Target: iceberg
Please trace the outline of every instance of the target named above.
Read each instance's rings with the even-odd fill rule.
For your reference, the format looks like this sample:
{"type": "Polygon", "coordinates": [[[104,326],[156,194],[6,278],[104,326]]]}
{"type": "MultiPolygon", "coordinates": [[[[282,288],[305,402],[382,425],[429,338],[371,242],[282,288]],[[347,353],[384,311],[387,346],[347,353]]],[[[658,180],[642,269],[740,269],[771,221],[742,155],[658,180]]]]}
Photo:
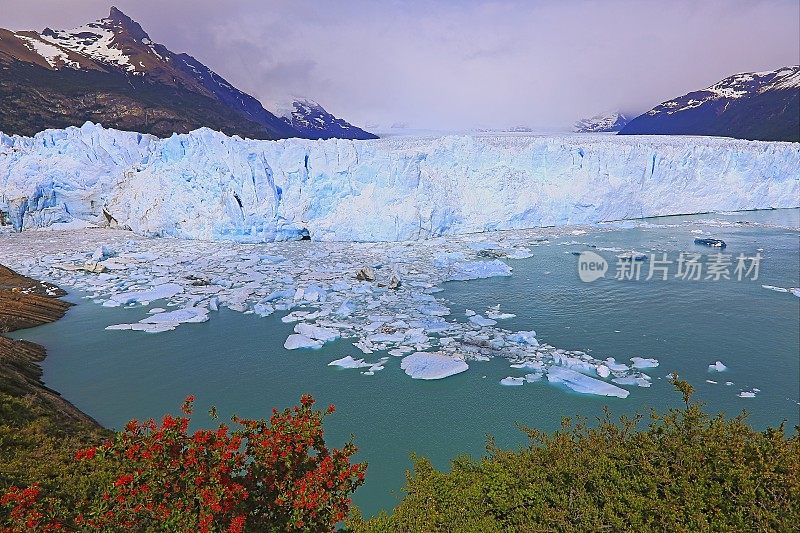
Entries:
{"type": "Polygon", "coordinates": [[[657,359],[652,358],[632,357],[631,359],[633,368],[641,369],[658,367],[659,363],[657,359]]]}
{"type": "Polygon", "coordinates": [[[316,349],[322,347],[323,342],[313,339],[301,334],[292,334],[287,337],[284,346],[287,350],[291,350],[303,348],[309,348],[316,349]]]}
{"type": "Polygon", "coordinates": [[[563,384],[574,391],[581,393],[625,398],[629,395],[629,391],[608,383],[585,375],[573,370],[564,367],[554,366],[547,369],[547,378],[549,382],[563,384]]]}
{"type": "Polygon", "coordinates": [[[507,377],[500,380],[500,384],[506,386],[519,386],[523,385],[526,381],[526,377],[507,377]]]}
{"type": "MultiPolygon", "coordinates": [[[[306,239],[325,241],[404,241],[500,230],[511,230],[687,213],[799,206],[800,188],[795,169],[800,168],[800,147],[795,143],[745,141],[723,138],[670,136],[623,137],[615,136],[489,136],[397,137],[370,141],[289,139],[273,141],[242,139],[204,128],[164,139],[87,123],[80,127],[46,130],[31,137],[0,135],[0,210],[16,231],[52,226],[73,227],[92,225],[127,228],[141,235],[244,242],[259,242],[306,239]]],[[[499,261],[468,264],[456,269],[456,279],[508,273],[499,261]]],[[[526,250],[511,250],[507,257],[525,257],[526,250]]]]}
{"type": "Polygon", "coordinates": [[[300,323],[295,326],[294,331],[300,335],[323,343],[337,339],[340,335],[339,331],[335,329],[318,326],[306,323],[300,323]]]}
{"type": "Polygon", "coordinates": [[[720,361],[716,361],[716,362],[710,365],[709,366],[709,371],[713,371],[720,372],[727,370],[727,366],[720,361]]]}
{"type": "Polygon", "coordinates": [[[416,352],[401,359],[401,368],[408,375],[414,379],[431,380],[440,379],[466,371],[469,367],[467,363],[461,359],[433,352],[416,352]]]}
{"type": "Polygon", "coordinates": [[[110,299],[122,305],[129,305],[138,303],[146,304],[153,301],[170,298],[184,291],[181,285],[171,283],[159,285],[149,290],[134,291],[115,294],[111,295],[110,299]]]}
{"type": "Polygon", "coordinates": [[[364,362],[364,359],[355,359],[351,356],[348,355],[340,359],[335,360],[328,363],[328,366],[337,366],[342,368],[351,369],[366,367],[371,367],[372,364],[364,362]]]}

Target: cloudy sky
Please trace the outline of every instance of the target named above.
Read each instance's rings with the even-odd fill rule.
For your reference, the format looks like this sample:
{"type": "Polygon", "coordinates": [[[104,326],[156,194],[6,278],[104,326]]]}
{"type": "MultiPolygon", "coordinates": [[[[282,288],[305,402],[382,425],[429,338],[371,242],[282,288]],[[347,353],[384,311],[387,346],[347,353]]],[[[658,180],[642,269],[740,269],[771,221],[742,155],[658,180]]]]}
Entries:
{"type": "MultiPolygon", "coordinates": [[[[406,1],[208,0],[116,0],[112,3],[139,22],[154,40],[177,52],[188,52],[244,90],[266,103],[292,93],[314,98],[334,113],[360,125],[405,122],[417,128],[453,129],[526,125],[541,129],[565,129],[576,119],[609,109],[639,113],[667,99],[710,84],[736,72],[771,69],[800,62],[800,2],[796,0],[747,1],[743,0],[672,1],[622,0],[494,0],[406,1]]],[[[0,0],[0,27],[14,29],[70,28],[107,15],[111,2],[100,0],[0,0]]]]}

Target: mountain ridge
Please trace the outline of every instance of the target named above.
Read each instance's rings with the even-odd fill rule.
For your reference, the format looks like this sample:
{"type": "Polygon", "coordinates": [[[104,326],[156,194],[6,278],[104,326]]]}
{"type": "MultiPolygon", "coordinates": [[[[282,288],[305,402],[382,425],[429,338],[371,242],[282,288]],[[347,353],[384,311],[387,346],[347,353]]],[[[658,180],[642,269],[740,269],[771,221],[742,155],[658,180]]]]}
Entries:
{"type": "Polygon", "coordinates": [[[254,97],[240,90],[206,65],[187,53],[174,53],[161,44],[154,42],[140,24],[115,7],[111,7],[109,16],[69,30],[45,29],[41,32],[0,30],[0,131],[30,136],[44,129],[78,126],[87,121],[102,123],[108,127],[153,134],[162,137],[208,127],[228,134],[257,139],[275,139],[308,136],[269,111],[254,97]]]}
{"type": "Polygon", "coordinates": [[[652,134],[724,136],[752,140],[800,142],[800,66],[788,66],[769,71],[737,73],[703,89],[690,92],[662,103],[629,122],[618,134],[623,135],[652,134]]]}

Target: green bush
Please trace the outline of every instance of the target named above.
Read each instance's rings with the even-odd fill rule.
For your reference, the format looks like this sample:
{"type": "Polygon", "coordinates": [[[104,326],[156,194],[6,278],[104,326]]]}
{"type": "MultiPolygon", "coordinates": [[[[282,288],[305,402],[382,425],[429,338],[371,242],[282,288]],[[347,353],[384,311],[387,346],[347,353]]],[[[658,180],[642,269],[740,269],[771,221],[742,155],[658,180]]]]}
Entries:
{"type": "Polygon", "coordinates": [[[800,441],[796,427],[792,437],[787,437],[783,425],[760,432],[749,427],[744,414],[731,419],[706,414],[699,405],[691,402],[691,385],[676,380],[675,385],[684,395],[686,409],[672,409],[664,415],[651,414],[647,423],[643,416],[613,420],[607,410],[593,427],[584,420],[565,419],[560,430],[552,434],[524,427],[530,445],[518,451],[499,450],[490,440],[487,456],[478,461],[465,456],[453,460],[450,472],[438,472],[427,459],[413,457],[413,473],[408,473],[404,499],[391,514],[383,513],[365,522],[356,512],[347,525],[357,532],[381,532],[602,531],[795,531],[800,521],[800,441]]]}

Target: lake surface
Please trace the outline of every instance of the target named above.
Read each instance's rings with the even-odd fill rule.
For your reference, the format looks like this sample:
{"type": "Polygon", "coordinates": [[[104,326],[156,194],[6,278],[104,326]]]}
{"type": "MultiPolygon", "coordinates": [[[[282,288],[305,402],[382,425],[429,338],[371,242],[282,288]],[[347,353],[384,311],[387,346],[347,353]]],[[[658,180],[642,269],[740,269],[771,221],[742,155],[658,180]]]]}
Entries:
{"type": "MultiPolygon", "coordinates": [[[[348,340],[338,340],[318,350],[284,350],[283,343],[295,325],[282,323],[280,313],[265,318],[222,309],[206,323],[183,325],[175,331],[151,335],[127,331],[105,331],[105,326],[145,318],[148,308],[103,308],[73,293],[68,297],[78,304],[58,323],[20,332],[15,336],[43,344],[49,352],[44,364],[44,382],[106,426],[120,428],[131,418],[159,417],[166,412],[176,412],[185,395],[196,394],[199,414],[213,403],[223,416],[235,413],[247,417],[266,416],[273,407],[293,406],[304,392],[312,393],[322,406],[335,403],[338,411],[325,423],[330,442],[338,446],[352,434],[361,449],[357,459],[370,462],[366,482],[354,499],[367,515],[396,504],[411,451],[429,457],[441,468],[458,453],[483,454],[486,434],[494,434],[500,446],[517,446],[526,443],[516,423],[550,430],[557,428],[563,416],[598,417],[606,404],[617,415],[679,406],[680,398],[665,378],[673,370],[696,386],[696,396],[711,411],[734,415],[746,409],[758,429],[786,420],[789,427],[800,423],[800,299],[791,293],[766,289],[761,286],[800,287],[800,209],[671,217],[611,225],[615,230],[562,237],[533,246],[533,258],[505,261],[513,267],[513,276],[444,284],[442,293],[456,318],[463,321],[466,308],[481,312],[495,303],[517,317],[502,322],[502,327],[513,330],[535,329],[540,340],[567,350],[580,349],[600,358],[613,357],[624,363],[634,356],[658,358],[660,366],[644,370],[653,378],[650,388],[631,387],[628,399],[583,395],[543,382],[508,388],[498,383],[503,377],[525,375],[502,358],[470,363],[470,371],[437,381],[412,380],[400,370],[400,357],[390,357],[385,369],[372,376],[326,366],[332,360],[357,353],[348,340]],[[680,252],[714,254],[717,250],[692,244],[694,237],[716,237],[728,242],[724,254],[762,255],[758,280],[676,280],[674,264],[668,280],[612,280],[618,251],[633,249],[677,261],[680,252]],[[579,280],[575,252],[593,250],[611,263],[605,278],[588,284],[579,280]],[[710,372],[708,366],[718,360],[729,367],[726,372],[710,372]],[[740,398],[739,392],[760,389],[753,398],[740,398]]],[[[195,419],[200,426],[212,423],[202,414],[195,419]]],[[[644,261],[642,278],[646,277],[649,261],[644,261]]]]}

